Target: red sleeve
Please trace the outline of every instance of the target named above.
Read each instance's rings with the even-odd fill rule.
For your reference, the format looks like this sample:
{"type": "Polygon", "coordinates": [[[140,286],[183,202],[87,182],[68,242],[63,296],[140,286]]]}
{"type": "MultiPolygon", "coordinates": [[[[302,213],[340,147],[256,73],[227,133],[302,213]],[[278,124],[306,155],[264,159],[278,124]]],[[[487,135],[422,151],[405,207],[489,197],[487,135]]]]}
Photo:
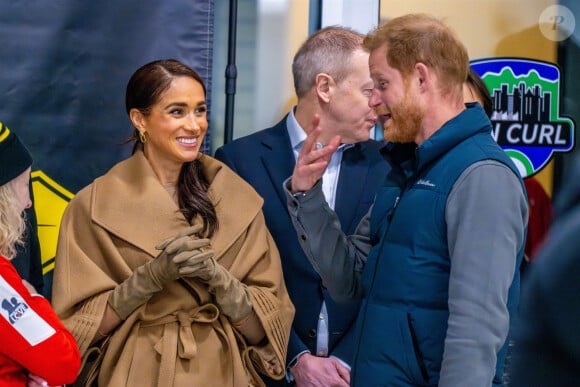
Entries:
{"type": "Polygon", "coordinates": [[[543,242],[546,236],[552,221],[553,213],[551,199],[538,181],[532,177],[524,179],[528,198],[529,208],[529,218],[525,250],[526,255],[532,262],[539,248],[543,242]]]}
{"type": "Polygon", "coordinates": [[[75,340],[58,318],[47,300],[40,296],[32,296],[24,286],[20,277],[10,262],[0,256],[0,343],[0,352],[29,371],[43,378],[51,385],[57,385],[71,383],[76,379],[80,366],[80,354],[75,340]]]}

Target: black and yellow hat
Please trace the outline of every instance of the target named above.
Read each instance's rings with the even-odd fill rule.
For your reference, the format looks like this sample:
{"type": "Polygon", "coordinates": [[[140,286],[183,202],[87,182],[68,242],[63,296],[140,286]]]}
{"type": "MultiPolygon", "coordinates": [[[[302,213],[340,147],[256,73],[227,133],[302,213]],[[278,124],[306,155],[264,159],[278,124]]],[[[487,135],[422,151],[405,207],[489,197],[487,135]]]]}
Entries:
{"type": "Polygon", "coordinates": [[[32,165],[32,158],[28,150],[16,135],[0,122],[0,187],[8,182],[17,177],[32,165]]]}

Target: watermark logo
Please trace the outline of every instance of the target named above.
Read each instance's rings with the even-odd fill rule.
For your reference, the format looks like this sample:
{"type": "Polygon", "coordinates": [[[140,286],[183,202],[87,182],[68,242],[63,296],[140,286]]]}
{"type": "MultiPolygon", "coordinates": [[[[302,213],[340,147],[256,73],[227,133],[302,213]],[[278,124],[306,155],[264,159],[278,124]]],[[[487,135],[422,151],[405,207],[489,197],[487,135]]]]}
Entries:
{"type": "Polygon", "coordinates": [[[479,74],[486,84],[494,101],[492,117],[492,136],[511,158],[524,178],[536,174],[550,161],[555,152],[568,152],[573,149],[575,123],[571,118],[560,116],[559,111],[560,89],[560,72],[558,67],[551,63],[519,58],[494,58],[472,61],[471,66],[479,74]]]}
{"type": "Polygon", "coordinates": [[[553,5],[546,8],[541,14],[538,22],[538,26],[542,34],[549,40],[558,42],[567,39],[574,33],[575,27],[575,17],[569,8],[561,5],[553,5]]]}

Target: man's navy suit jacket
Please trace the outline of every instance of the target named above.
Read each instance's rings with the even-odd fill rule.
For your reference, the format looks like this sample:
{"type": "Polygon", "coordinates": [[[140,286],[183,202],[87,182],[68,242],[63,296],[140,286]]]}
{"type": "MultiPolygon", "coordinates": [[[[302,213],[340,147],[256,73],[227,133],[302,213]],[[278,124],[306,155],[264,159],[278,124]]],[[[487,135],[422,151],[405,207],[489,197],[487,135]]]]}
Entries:
{"type": "MultiPolygon", "coordinates": [[[[264,198],[263,210],[267,225],[280,252],[285,282],[291,299],[295,306],[296,312],[290,336],[287,358],[287,362],[291,361],[298,353],[307,350],[316,355],[317,327],[322,301],[325,300],[329,318],[329,355],[333,355],[350,364],[353,356],[353,337],[354,325],[359,307],[359,302],[336,304],[323,286],[320,276],[315,272],[301,248],[289,216],[282,183],[292,175],[295,162],[285,118],[275,126],[236,140],[223,146],[216,151],[215,158],[223,162],[244,179],[264,198]]],[[[384,144],[371,140],[346,150],[343,155],[335,202],[335,211],[340,219],[342,230],[348,235],[353,233],[360,220],[367,212],[374,199],[377,190],[389,170],[389,166],[380,154],[379,150],[384,144]]]]}

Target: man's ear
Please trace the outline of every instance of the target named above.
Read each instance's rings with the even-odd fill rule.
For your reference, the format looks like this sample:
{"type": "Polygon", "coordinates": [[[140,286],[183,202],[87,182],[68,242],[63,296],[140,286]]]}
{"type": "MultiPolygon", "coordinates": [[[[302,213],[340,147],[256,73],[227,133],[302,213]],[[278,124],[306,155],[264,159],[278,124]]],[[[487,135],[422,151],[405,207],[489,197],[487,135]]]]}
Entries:
{"type": "Polygon", "coordinates": [[[423,63],[419,62],[416,63],[414,68],[418,83],[420,92],[425,92],[428,88],[432,87],[433,78],[431,73],[428,67],[423,63]]]}
{"type": "Polygon", "coordinates": [[[145,122],[142,112],[135,108],[132,108],[129,113],[129,116],[132,123],[135,128],[141,131],[146,129],[145,128],[145,122]]]}
{"type": "Polygon", "coordinates": [[[327,103],[330,101],[335,85],[333,78],[329,75],[325,73],[320,73],[316,75],[315,82],[316,94],[323,102],[327,103]]]}

